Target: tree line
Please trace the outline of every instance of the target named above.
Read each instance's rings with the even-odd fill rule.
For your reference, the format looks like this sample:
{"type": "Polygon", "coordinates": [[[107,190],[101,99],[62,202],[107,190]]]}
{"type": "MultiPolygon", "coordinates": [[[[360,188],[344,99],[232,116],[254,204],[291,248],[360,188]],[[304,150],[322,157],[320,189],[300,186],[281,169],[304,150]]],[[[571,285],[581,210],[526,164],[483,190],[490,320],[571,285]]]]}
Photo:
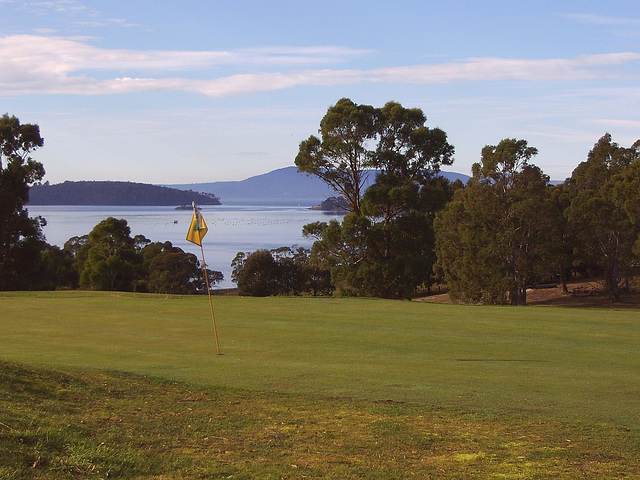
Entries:
{"type": "Polygon", "coordinates": [[[363,295],[406,299],[437,283],[446,285],[453,300],[494,304],[525,305],[527,288],[540,283],[560,282],[567,291],[567,281],[576,276],[603,278],[607,289],[616,300],[640,275],[640,140],[628,148],[616,144],[609,133],[602,136],[564,184],[553,186],[542,170],[531,162],[539,151],[525,140],[508,138],[483,148],[468,183],[449,182],[438,175],[442,165],[452,165],[454,150],[443,130],[427,127],[424,112],[392,101],[380,108],[357,104],[345,97],[329,108],[320,122],[319,135],[301,141],[295,163],[300,170],[321,178],[345,199],[349,212],[342,221],[318,222],[304,226],[303,234],[314,241],[306,262],[329,275],[332,287],[344,295],[363,295]],[[364,189],[368,169],[379,170],[373,184],[364,189]]]}
{"type": "MultiPolygon", "coordinates": [[[[348,212],[341,221],[317,222],[303,226],[303,235],[314,241],[311,249],[292,247],[238,254],[232,263],[233,277],[242,295],[333,294],[408,298],[437,284],[445,284],[454,300],[495,304],[525,304],[527,288],[538,283],[559,282],[565,286],[573,276],[602,277],[612,298],[633,287],[640,273],[640,140],[628,148],[616,144],[608,133],[602,136],[564,184],[556,185],[532,161],[538,151],[525,140],[509,138],[483,148],[467,185],[438,176],[441,166],[453,164],[454,149],[441,129],[428,127],[422,110],[390,102],[379,108],[342,99],[329,108],[320,122],[319,135],[301,141],[295,163],[299,170],[321,178],[341,196],[348,212]],[[376,170],[375,181],[367,186],[367,173],[376,170]]],[[[72,239],[61,249],[47,245],[40,231],[45,219],[29,217],[24,205],[28,202],[28,185],[41,180],[45,169],[29,155],[44,144],[37,125],[21,125],[17,118],[4,115],[0,120],[0,289],[41,289],[66,285],[100,289],[124,289],[181,293],[178,283],[193,292],[201,288],[197,260],[168,243],[152,243],[142,237],[131,237],[125,220],[106,219],[87,236],[72,239]]]]}

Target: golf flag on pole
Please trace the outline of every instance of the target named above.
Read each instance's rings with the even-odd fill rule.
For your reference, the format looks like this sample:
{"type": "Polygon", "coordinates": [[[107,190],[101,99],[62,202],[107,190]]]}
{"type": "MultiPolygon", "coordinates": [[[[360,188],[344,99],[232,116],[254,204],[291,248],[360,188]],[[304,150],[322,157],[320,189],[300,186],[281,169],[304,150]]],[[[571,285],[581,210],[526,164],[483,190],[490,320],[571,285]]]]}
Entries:
{"type": "Polygon", "coordinates": [[[194,202],[194,212],[186,239],[186,240],[199,246],[202,246],[202,240],[206,234],[208,230],[208,228],[202,215],[197,209],[194,202]]]}
{"type": "Polygon", "coordinates": [[[218,337],[216,322],[207,269],[207,265],[204,256],[204,249],[202,245],[202,241],[208,230],[206,223],[200,212],[197,208],[195,202],[192,202],[194,212],[186,239],[190,242],[200,246],[202,255],[202,264],[209,301],[211,313],[215,336],[216,344],[217,354],[221,355],[218,337]]]}

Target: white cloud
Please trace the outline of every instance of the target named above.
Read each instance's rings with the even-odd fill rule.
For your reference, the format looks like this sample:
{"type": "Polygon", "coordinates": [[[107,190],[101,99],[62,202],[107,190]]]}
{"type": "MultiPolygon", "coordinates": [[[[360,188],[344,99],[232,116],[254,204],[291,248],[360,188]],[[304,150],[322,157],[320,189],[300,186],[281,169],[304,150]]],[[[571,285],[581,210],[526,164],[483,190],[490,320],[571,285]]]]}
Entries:
{"type": "Polygon", "coordinates": [[[61,13],[72,14],[85,13],[90,12],[90,9],[81,2],[76,0],[49,0],[47,1],[27,1],[22,3],[22,7],[41,12],[53,11],[61,13]]]}
{"type": "Polygon", "coordinates": [[[115,18],[108,18],[104,19],[88,21],[78,21],[74,24],[87,27],[100,27],[117,26],[126,28],[137,27],[141,27],[141,25],[132,23],[125,19],[115,18]]]}
{"type": "Polygon", "coordinates": [[[618,17],[602,15],[579,13],[570,13],[563,16],[581,23],[596,25],[615,26],[635,26],[640,25],[640,19],[624,17],[618,17]]]}
{"type": "Polygon", "coordinates": [[[575,59],[507,59],[491,57],[479,58],[471,58],[466,60],[436,65],[424,65],[381,69],[373,71],[373,77],[380,81],[386,81],[416,83],[446,83],[457,81],[528,80],[532,81],[575,80],[616,76],[616,72],[601,71],[591,67],[616,65],[640,59],[640,54],[634,53],[616,54],[579,57],[575,59]]]}
{"type": "Polygon", "coordinates": [[[315,68],[309,67],[330,65],[369,55],[373,52],[333,46],[303,47],[266,47],[229,51],[143,51],[97,48],[84,39],[29,35],[0,37],[0,92],[5,95],[52,94],[101,95],[159,90],[193,92],[217,98],[280,90],[300,86],[327,86],[363,83],[402,83],[429,84],[474,81],[518,80],[535,81],[563,81],[619,77],[628,73],[615,69],[640,60],[640,52],[627,52],[582,56],[568,59],[509,59],[492,57],[464,59],[446,63],[372,69],[368,70],[315,68]],[[237,69],[226,74],[220,74],[220,68],[237,69]],[[178,72],[179,76],[165,77],[168,72],[178,72]],[[198,78],[191,78],[198,71],[198,78]],[[253,70],[257,73],[242,73],[253,70]]]}

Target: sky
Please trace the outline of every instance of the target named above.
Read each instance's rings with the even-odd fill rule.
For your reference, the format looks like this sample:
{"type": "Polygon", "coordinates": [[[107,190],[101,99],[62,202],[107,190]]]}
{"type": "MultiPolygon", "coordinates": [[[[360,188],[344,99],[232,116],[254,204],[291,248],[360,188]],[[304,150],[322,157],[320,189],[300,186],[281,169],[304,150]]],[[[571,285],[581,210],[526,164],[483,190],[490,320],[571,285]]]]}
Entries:
{"type": "Polygon", "coordinates": [[[339,1],[213,0],[160,1],[156,0],[0,0],[0,112],[17,116],[22,123],[38,123],[46,145],[31,156],[44,164],[49,183],[71,180],[119,180],[160,184],[209,182],[244,179],[294,164],[300,141],[318,133],[319,123],[329,107],[345,96],[356,103],[380,107],[391,100],[424,110],[428,126],[442,128],[456,151],[454,164],[444,169],[469,174],[473,163],[479,161],[481,149],[507,138],[525,139],[540,152],[532,161],[554,180],[565,180],[603,134],[609,132],[620,146],[631,146],[640,136],[640,3],[636,0],[581,1],[343,0],[339,1]]]}

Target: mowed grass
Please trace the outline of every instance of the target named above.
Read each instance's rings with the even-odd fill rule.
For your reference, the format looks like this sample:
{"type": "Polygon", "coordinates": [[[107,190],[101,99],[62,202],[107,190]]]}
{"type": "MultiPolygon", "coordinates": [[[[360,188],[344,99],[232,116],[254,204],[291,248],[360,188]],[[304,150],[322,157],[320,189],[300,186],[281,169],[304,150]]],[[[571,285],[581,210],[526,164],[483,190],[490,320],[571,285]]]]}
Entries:
{"type": "Polygon", "coordinates": [[[367,299],[214,297],[222,355],[217,356],[207,298],[83,292],[0,293],[0,329],[3,387],[10,395],[0,403],[0,453],[21,464],[22,470],[0,470],[0,478],[71,478],[83,476],[133,478],[441,478],[574,478],[618,478],[640,475],[640,321],[639,312],[532,307],[516,308],[470,307],[367,299]]]}

